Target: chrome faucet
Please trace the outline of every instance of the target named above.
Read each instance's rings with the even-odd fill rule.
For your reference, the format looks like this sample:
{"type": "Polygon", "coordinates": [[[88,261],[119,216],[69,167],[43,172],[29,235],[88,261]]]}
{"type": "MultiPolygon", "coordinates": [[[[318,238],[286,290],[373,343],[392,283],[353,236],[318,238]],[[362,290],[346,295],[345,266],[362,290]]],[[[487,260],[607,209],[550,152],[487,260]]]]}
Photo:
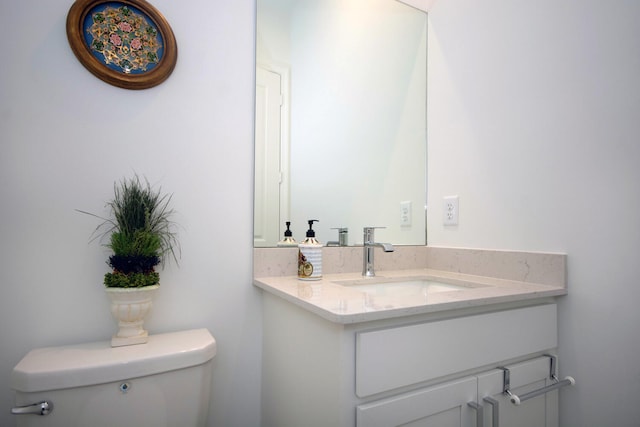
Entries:
{"type": "Polygon", "coordinates": [[[362,275],[366,277],[375,277],[374,260],[374,247],[381,247],[385,252],[393,252],[394,248],[392,244],[375,242],[374,233],[375,228],[385,228],[383,227],[364,227],[363,246],[363,270],[362,275]]]}
{"type": "Polygon", "coordinates": [[[348,246],[348,228],[346,227],[341,227],[337,228],[331,228],[338,230],[338,241],[330,241],[326,243],[326,246],[348,246]]]}

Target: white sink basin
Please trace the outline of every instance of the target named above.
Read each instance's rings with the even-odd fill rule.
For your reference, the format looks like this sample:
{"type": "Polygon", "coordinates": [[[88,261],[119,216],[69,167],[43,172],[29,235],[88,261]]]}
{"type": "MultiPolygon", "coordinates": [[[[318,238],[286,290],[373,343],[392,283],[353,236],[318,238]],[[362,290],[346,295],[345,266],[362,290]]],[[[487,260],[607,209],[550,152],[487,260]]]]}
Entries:
{"type": "Polygon", "coordinates": [[[337,281],[335,283],[364,293],[373,296],[403,296],[420,295],[425,296],[436,293],[454,291],[467,290],[471,288],[482,287],[483,285],[468,283],[447,283],[439,279],[415,277],[405,278],[391,278],[376,277],[372,278],[367,278],[351,280],[337,281]]]}

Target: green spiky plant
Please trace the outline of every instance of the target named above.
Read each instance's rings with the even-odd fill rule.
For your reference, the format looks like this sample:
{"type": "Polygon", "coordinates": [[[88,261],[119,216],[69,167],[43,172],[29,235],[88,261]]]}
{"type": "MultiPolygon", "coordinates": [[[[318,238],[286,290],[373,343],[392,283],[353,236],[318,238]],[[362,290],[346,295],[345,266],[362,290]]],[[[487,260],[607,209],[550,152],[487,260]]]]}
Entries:
{"type": "Polygon", "coordinates": [[[94,234],[104,240],[108,237],[109,241],[106,245],[114,252],[108,259],[108,265],[113,268],[112,272],[104,274],[104,286],[125,288],[151,286],[159,283],[159,275],[154,268],[159,264],[164,264],[167,259],[171,258],[178,262],[176,252],[179,248],[175,226],[171,218],[175,212],[169,206],[172,195],[162,195],[160,189],[154,190],[146,179],[143,184],[137,175],[114,184],[114,198],[106,204],[110,211],[110,218],[100,218],[105,221],[97,227],[94,234]]]}

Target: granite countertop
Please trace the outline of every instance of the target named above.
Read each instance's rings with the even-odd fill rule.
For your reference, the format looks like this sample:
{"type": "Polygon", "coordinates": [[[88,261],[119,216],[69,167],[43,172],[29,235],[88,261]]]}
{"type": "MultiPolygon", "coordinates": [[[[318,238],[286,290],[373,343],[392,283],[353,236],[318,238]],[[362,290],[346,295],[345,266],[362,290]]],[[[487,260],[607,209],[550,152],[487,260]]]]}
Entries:
{"type": "Polygon", "coordinates": [[[295,276],[256,277],[253,284],[266,291],[312,312],[331,322],[347,324],[402,317],[406,316],[488,305],[553,297],[567,294],[567,290],[564,286],[503,279],[426,268],[422,269],[411,269],[378,271],[375,278],[364,278],[358,273],[325,274],[321,280],[311,281],[300,280],[295,276]],[[419,291],[366,293],[349,284],[343,285],[335,282],[354,281],[359,284],[373,283],[386,280],[400,280],[406,278],[427,278],[439,282],[454,284],[463,288],[454,290],[441,290],[432,294],[419,291]]]}

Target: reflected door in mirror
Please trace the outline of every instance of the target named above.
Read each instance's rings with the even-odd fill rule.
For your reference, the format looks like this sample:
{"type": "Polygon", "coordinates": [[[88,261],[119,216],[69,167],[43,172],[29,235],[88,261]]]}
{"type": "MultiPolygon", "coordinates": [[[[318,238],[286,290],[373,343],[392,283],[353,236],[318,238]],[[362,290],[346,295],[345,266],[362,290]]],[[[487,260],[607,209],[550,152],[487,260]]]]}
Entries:
{"type": "Polygon", "coordinates": [[[279,236],[280,210],[280,191],[281,179],[280,162],[281,82],[280,75],[260,67],[256,68],[256,103],[255,134],[255,196],[254,219],[254,246],[258,247],[273,246],[277,243],[279,236]]]}

